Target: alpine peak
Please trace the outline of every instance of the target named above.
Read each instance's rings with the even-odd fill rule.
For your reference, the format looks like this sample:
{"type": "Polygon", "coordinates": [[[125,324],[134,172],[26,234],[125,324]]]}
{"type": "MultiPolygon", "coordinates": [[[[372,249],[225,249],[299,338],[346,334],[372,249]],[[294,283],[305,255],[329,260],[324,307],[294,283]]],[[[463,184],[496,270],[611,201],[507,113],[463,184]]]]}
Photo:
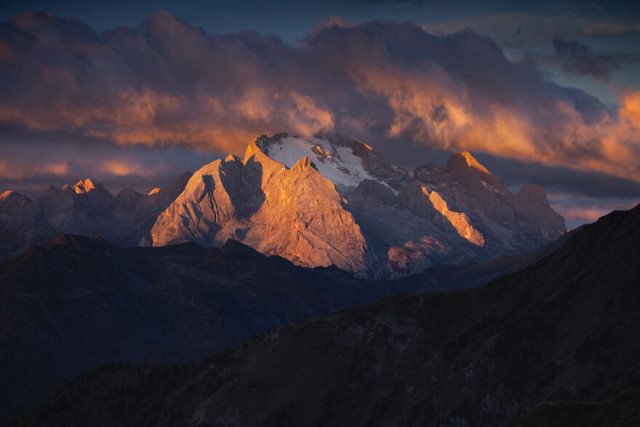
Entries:
{"type": "Polygon", "coordinates": [[[92,181],[88,178],[79,181],[73,186],[73,190],[78,194],[84,194],[96,189],[96,187],[92,181]]]}
{"type": "Polygon", "coordinates": [[[268,157],[283,164],[290,169],[302,158],[308,157],[311,165],[315,168],[326,178],[336,185],[355,189],[363,180],[379,180],[375,170],[383,162],[370,146],[362,142],[336,134],[320,135],[312,138],[293,136],[285,133],[281,133],[270,137],[262,135],[248,145],[245,156],[245,161],[258,150],[268,157]]]}
{"type": "Polygon", "coordinates": [[[462,151],[461,153],[457,153],[452,155],[447,164],[447,169],[452,170],[469,169],[481,172],[488,175],[492,175],[490,171],[474,158],[469,151],[462,151]]]}
{"type": "Polygon", "coordinates": [[[299,170],[301,171],[309,167],[313,167],[312,168],[317,170],[316,166],[311,160],[308,156],[305,156],[299,160],[291,169],[292,170],[299,170]]]}
{"type": "Polygon", "coordinates": [[[8,199],[14,195],[14,194],[18,194],[12,190],[8,190],[0,194],[0,200],[3,200],[8,199]]]}
{"type": "MultiPolygon", "coordinates": [[[[16,230],[15,237],[30,231],[34,236],[70,233],[89,235],[98,233],[117,244],[163,245],[191,241],[208,246],[220,246],[229,239],[235,239],[265,254],[282,256],[299,265],[310,267],[335,265],[353,273],[382,278],[412,274],[438,264],[481,262],[500,256],[535,250],[541,245],[557,238],[566,231],[564,220],[550,207],[543,189],[537,186],[524,186],[516,196],[467,151],[452,155],[446,169],[431,165],[417,167],[412,176],[399,166],[391,164],[364,142],[335,133],[320,134],[314,137],[301,137],[283,133],[272,136],[261,135],[249,143],[243,161],[232,155],[203,166],[194,174],[185,174],[151,197],[124,189],[115,198],[100,184],[84,179],[64,190],[53,187],[35,202],[23,201],[10,193],[0,197],[0,228],[16,230]]],[[[25,247],[0,245],[0,261],[4,255],[25,247]]]]}
{"type": "MultiPolygon", "coordinates": [[[[249,143],[245,151],[244,158],[245,163],[250,157],[259,152],[262,152],[262,149],[258,146],[258,142],[261,138],[266,137],[266,135],[262,135],[255,140],[249,143]]],[[[229,155],[224,161],[228,161],[233,160],[229,155]]]]}
{"type": "Polygon", "coordinates": [[[439,263],[477,262],[533,249],[563,234],[564,222],[547,204],[545,194],[535,187],[526,187],[517,198],[467,151],[452,155],[446,170],[433,166],[419,167],[412,176],[398,166],[389,163],[371,147],[360,141],[334,133],[302,137],[281,133],[273,136],[261,135],[248,144],[243,161],[232,155],[204,166],[191,177],[183,192],[157,219],[150,233],[149,244],[156,246],[189,241],[205,245],[219,246],[229,239],[235,239],[263,253],[280,255],[299,265],[315,267],[333,264],[348,271],[375,277],[395,277],[414,273],[439,263]]]}
{"type": "Polygon", "coordinates": [[[460,153],[465,159],[468,166],[482,171],[488,174],[492,174],[488,170],[473,157],[469,151],[464,151],[460,153]]]}

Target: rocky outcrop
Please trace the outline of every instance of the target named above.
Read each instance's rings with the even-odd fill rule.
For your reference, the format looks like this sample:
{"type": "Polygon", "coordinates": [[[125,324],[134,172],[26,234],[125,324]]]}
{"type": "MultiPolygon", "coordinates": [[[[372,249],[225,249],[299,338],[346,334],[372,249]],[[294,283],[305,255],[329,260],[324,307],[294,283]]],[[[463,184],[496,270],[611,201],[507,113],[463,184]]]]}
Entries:
{"type": "Polygon", "coordinates": [[[518,252],[533,250],[545,243],[556,239],[566,232],[565,220],[550,207],[543,188],[535,185],[525,185],[516,196],[512,193],[468,152],[452,155],[445,169],[432,166],[419,166],[414,173],[414,179],[431,191],[437,191],[441,198],[448,203],[449,209],[466,214],[470,224],[483,236],[487,252],[493,254],[500,253],[506,255],[518,252]]]}
{"type": "Polygon", "coordinates": [[[514,204],[520,227],[528,233],[533,234],[539,234],[542,239],[550,240],[563,233],[565,229],[564,219],[551,208],[547,199],[545,190],[541,187],[537,185],[527,184],[522,187],[516,195],[514,204]]]}
{"type": "Polygon", "coordinates": [[[453,226],[459,235],[473,244],[481,247],[484,246],[484,239],[481,233],[472,227],[466,214],[449,210],[447,203],[436,191],[428,192],[425,187],[421,187],[426,196],[427,195],[434,208],[453,226]]]}

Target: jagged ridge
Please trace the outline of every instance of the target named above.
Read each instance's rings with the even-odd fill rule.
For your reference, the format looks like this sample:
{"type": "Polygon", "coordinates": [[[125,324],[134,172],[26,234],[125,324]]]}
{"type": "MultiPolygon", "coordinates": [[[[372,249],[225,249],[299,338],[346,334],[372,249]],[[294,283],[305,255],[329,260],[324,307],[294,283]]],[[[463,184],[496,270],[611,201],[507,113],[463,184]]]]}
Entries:
{"type": "Polygon", "coordinates": [[[499,256],[532,250],[561,236],[565,232],[564,220],[549,207],[543,188],[528,185],[515,196],[468,152],[452,155],[446,170],[431,166],[417,168],[413,177],[400,167],[389,164],[367,144],[335,134],[306,138],[279,134],[272,137],[262,136],[249,144],[243,162],[233,157],[213,162],[195,173],[182,194],[158,219],[151,233],[152,245],[162,245],[191,240],[207,245],[219,245],[229,238],[237,239],[264,253],[277,254],[303,266],[324,266],[332,264],[357,274],[378,277],[395,277],[415,273],[437,264],[454,264],[485,261],[499,256]]]}

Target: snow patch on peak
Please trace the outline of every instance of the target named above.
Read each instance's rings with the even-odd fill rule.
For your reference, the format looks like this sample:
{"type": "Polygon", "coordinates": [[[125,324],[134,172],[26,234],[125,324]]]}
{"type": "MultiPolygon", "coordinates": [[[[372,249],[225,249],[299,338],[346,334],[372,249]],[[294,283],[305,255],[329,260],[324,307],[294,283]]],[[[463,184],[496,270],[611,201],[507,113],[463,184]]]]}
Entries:
{"type": "MultiPolygon", "coordinates": [[[[356,187],[363,181],[368,179],[377,180],[365,170],[360,157],[356,156],[351,147],[334,144],[325,139],[317,137],[311,138],[294,137],[286,134],[280,134],[271,138],[261,137],[248,146],[247,153],[253,154],[254,150],[258,149],[273,160],[280,162],[290,169],[302,158],[309,157],[312,165],[326,178],[335,184],[347,187],[356,187]]],[[[370,146],[363,144],[367,150],[372,150],[370,146]]]]}
{"type": "Polygon", "coordinates": [[[88,178],[79,181],[73,186],[73,190],[78,194],[84,194],[96,189],[96,188],[93,182],[88,178]]]}

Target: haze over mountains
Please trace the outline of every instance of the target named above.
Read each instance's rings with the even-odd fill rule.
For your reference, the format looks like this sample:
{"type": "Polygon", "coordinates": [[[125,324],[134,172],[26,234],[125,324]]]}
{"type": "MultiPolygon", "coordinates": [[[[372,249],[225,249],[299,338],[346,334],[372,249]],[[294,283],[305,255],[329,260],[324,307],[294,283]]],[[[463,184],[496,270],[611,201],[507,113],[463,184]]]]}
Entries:
{"type": "Polygon", "coordinates": [[[34,200],[12,191],[7,191],[0,195],[0,262],[12,258],[20,254],[30,245],[48,243],[60,234],[69,233],[90,236],[97,233],[116,245],[127,246],[136,246],[145,233],[152,225],[156,218],[180,193],[191,174],[183,174],[163,189],[148,195],[141,194],[131,189],[123,189],[115,197],[99,183],[94,183],[89,179],[81,180],[73,186],[66,186],[61,189],[51,186],[45,194],[34,200]]]}
{"type": "Polygon", "coordinates": [[[436,265],[481,262],[498,257],[532,250],[561,236],[566,230],[564,220],[552,210],[541,187],[526,184],[515,196],[467,152],[453,155],[444,169],[433,166],[419,166],[412,174],[387,162],[367,144],[335,134],[320,135],[315,138],[302,138],[279,134],[272,137],[261,136],[248,145],[244,160],[231,156],[204,166],[192,176],[184,175],[157,194],[143,195],[124,189],[115,197],[99,185],[84,181],[63,190],[52,188],[35,202],[14,192],[5,192],[0,200],[0,231],[3,235],[0,260],[16,256],[30,244],[47,242],[59,233],[98,234],[112,243],[123,246],[148,245],[159,246],[190,241],[207,246],[221,246],[229,239],[238,240],[265,254],[285,257],[297,265],[311,267],[335,265],[344,270],[368,277],[397,277],[419,272],[436,265]]]}

